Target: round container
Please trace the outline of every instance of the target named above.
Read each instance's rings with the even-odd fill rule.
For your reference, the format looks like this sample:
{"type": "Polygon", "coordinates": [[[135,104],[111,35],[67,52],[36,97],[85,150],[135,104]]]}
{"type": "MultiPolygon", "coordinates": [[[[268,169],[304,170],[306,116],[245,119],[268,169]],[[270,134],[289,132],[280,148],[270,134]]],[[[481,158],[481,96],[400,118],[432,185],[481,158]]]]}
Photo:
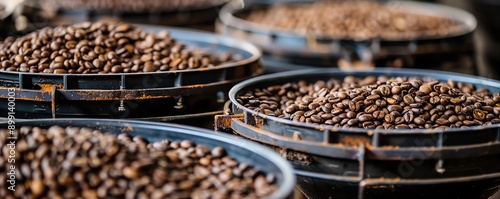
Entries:
{"type": "Polygon", "coordinates": [[[406,76],[429,77],[444,81],[450,80],[474,84],[478,88],[487,88],[492,92],[500,92],[500,82],[483,78],[452,73],[414,69],[377,68],[372,70],[350,70],[328,69],[301,70],[262,76],[245,81],[233,87],[229,94],[231,104],[226,111],[232,114],[217,117],[215,126],[221,129],[229,129],[241,136],[273,147],[291,162],[298,177],[298,187],[310,198],[374,198],[390,196],[400,198],[483,198],[491,196],[500,186],[500,124],[473,127],[466,129],[439,130],[425,129],[421,130],[347,129],[337,129],[332,126],[302,123],[265,115],[249,109],[236,101],[236,97],[253,89],[302,80],[312,82],[333,78],[342,79],[349,74],[356,77],[377,76],[406,76]]]}
{"type": "MultiPolygon", "coordinates": [[[[272,199],[292,198],[295,180],[291,166],[276,154],[268,150],[263,147],[245,140],[239,139],[233,136],[218,134],[205,130],[181,125],[134,121],[112,120],[73,119],[72,119],[57,119],[53,120],[30,120],[18,121],[14,124],[18,129],[22,126],[34,126],[43,128],[55,125],[63,127],[71,126],[74,127],[85,127],[98,129],[106,133],[111,133],[117,135],[125,132],[131,136],[136,136],[140,135],[150,142],[153,142],[166,139],[174,141],[190,140],[197,144],[202,144],[211,148],[218,146],[222,147],[226,150],[227,154],[239,162],[246,163],[266,173],[271,173],[275,175],[277,184],[280,188],[267,198],[274,198],[272,199]]],[[[9,126],[8,122],[0,122],[0,128],[6,128],[9,126]]]]}
{"type": "Polygon", "coordinates": [[[421,37],[410,39],[379,39],[357,40],[346,38],[337,38],[329,36],[309,35],[298,34],[292,31],[276,28],[270,28],[238,17],[252,10],[266,8],[277,3],[293,4],[302,3],[313,3],[313,0],[303,0],[301,1],[267,1],[263,2],[247,1],[242,5],[237,3],[227,4],[219,13],[219,21],[217,25],[217,31],[224,35],[250,41],[262,48],[265,54],[263,59],[268,67],[269,72],[275,72],[291,70],[294,68],[282,67],[281,62],[318,67],[341,67],[345,68],[381,66],[411,68],[428,68],[472,74],[476,74],[474,45],[472,32],[476,29],[476,19],[471,14],[455,8],[429,3],[406,1],[387,1],[389,11],[394,10],[423,15],[441,17],[456,21],[463,25],[463,31],[444,37],[421,37]]]}
{"type": "Polygon", "coordinates": [[[149,26],[143,26],[144,30],[153,31],[169,30],[172,37],[190,47],[204,48],[210,52],[231,52],[242,56],[243,60],[231,63],[223,64],[210,69],[199,69],[145,73],[99,74],[48,74],[13,72],[0,71],[0,110],[7,111],[9,89],[15,88],[16,117],[28,119],[33,118],[66,118],[70,117],[97,118],[131,118],[158,121],[173,121],[211,116],[212,120],[204,120],[204,124],[194,123],[211,128],[213,123],[213,115],[220,112],[227,98],[227,93],[234,84],[245,79],[262,73],[260,62],[261,53],[256,47],[246,42],[242,42],[208,33],[180,29],[149,26]]]}

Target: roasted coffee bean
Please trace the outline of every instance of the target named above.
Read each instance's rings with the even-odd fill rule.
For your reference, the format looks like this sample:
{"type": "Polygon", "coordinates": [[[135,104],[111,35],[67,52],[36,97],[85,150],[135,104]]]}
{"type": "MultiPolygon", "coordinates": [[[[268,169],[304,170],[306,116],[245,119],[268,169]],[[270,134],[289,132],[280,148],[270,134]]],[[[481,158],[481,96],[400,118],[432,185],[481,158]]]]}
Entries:
{"type": "Polygon", "coordinates": [[[365,113],[374,113],[378,108],[378,106],[376,105],[371,105],[367,107],[366,106],[365,113]]]}
{"type": "MultiPolygon", "coordinates": [[[[218,198],[260,198],[265,197],[277,190],[273,174],[266,175],[245,163],[241,163],[227,155],[222,147],[211,148],[185,140],[179,142],[164,140],[151,143],[139,136],[131,137],[125,133],[115,136],[88,128],[60,127],[54,126],[47,129],[43,129],[36,127],[22,127],[16,130],[17,139],[16,152],[16,165],[20,173],[16,177],[16,192],[0,192],[0,198],[18,198],[22,197],[37,198],[152,198],[218,198]]],[[[9,151],[8,140],[5,136],[0,136],[1,151],[9,151]]],[[[7,171],[10,167],[4,152],[0,162],[0,169],[7,171]]],[[[0,129],[1,135],[9,134],[9,129],[0,129]]],[[[7,186],[8,181],[1,181],[0,185],[7,186]]]]}
{"type": "Polygon", "coordinates": [[[391,112],[393,111],[400,112],[404,109],[400,106],[398,105],[389,105],[387,109],[387,110],[391,112]]]}
{"type": "Polygon", "coordinates": [[[366,79],[350,76],[344,78],[344,82],[333,79],[326,81],[319,81],[313,84],[308,84],[304,81],[294,82],[279,86],[275,86],[248,92],[238,98],[239,102],[256,111],[269,110],[268,115],[292,120],[298,122],[333,125],[335,127],[382,128],[403,128],[404,124],[410,129],[421,128],[435,129],[459,128],[462,126],[494,124],[493,120],[499,118],[500,111],[495,100],[498,93],[492,94],[485,89],[474,90],[473,86],[464,84],[452,83],[463,87],[459,88],[451,86],[448,82],[444,83],[428,78],[424,79],[414,78],[404,78],[396,77],[379,80],[370,85],[365,82],[373,82],[368,76],[366,79]],[[470,88],[470,93],[462,93],[464,87],[470,88]],[[257,97],[267,99],[264,101],[253,100],[257,97]],[[288,93],[294,93],[292,98],[288,98],[288,93]],[[335,102],[331,102],[332,98],[337,98],[335,102]],[[394,92],[392,88],[397,87],[394,92]]]}
{"type": "Polygon", "coordinates": [[[360,122],[370,121],[373,120],[373,116],[369,114],[364,114],[362,115],[358,118],[360,122]]]}
{"type": "Polygon", "coordinates": [[[436,124],[441,125],[446,125],[450,123],[450,121],[444,118],[439,118],[436,120],[436,124]]]}
{"type": "Polygon", "coordinates": [[[410,127],[406,124],[398,124],[400,125],[396,125],[395,128],[396,129],[409,129],[410,127]]]}
{"type": "Polygon", "coordinates": [[[428,95],[431,91],[432,93],[432,88],[427,84],[423,84],[425,85],[420,86],[419,91],[423,93],[424,95],[428,95]]]}
{"type": "Polygon", "coordinates": [[[406,112],[403,116],[403,117],[406,123],[410,123],[413,122],[414,118],[414,115],[412,111],[410,111],[406,112]]]}
{"type": "Polygon", "coordinates": [[[110,73],[153,72],[161,71],[208,68],[221,64],[233,62],[239,59],[230,52],[221,55],[207,52],[196,48],[188,48],[183,44],[176,41],[166,33],[147,32],[141,29],[125,23],[99,22],[92,23],[87,22],[68,26],[63,25],[52,28],[45,28],[15,39],[11,37],[0,42],[0,55],[1,69],[9,71],[49,73],[63,74],[70,73],[98,74],[110,73]],[[20,46],[20,50],[12,51],[12,46],[20,46]]]}
{"type": "Polygon", "coordinates": [[[485,119],[486,114],[481,110],[477,109],[474,109],[473,113],[473,117],[476,119],[481,121],[485,119]]]}

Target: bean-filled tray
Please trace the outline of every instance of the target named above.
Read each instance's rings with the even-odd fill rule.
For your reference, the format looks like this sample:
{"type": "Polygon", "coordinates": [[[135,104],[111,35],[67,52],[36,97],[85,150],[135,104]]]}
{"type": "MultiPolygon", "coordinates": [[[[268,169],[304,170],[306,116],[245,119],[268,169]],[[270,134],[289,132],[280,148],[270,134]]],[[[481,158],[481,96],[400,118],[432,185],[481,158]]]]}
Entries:
{"type": "Polygon", "coordinates": [[[42,45],[13,39],[7,42],[15,44],[8,47],[10,55],[5,51],[2,60],[3,67],[0,73],[0,95],[2,100],[7,100],[8,90],[13,87],[18,105],[17,109],[20,118],[53,117],[77,117],[136,118],[169,117],[179,115],[206,113],[220,110],[227,92],[231,86],[242,80],[262,73],[259,50],[251,44],[203,32],[152,26],[141,26],[99,22],[78,24],[73,26],[62,26],[52,29],[46,29],[31,34],[29,38],[40,38],[42,45]],[[45,35],[55,32],[58,39],[44,42],[45,35]],[[31,56],[13,53],[16,49],[24,52],[23,48],[27,48],[31,56]],[[76,35],[83,38],[72,42],[76,35]],[[74,52],[77,47],[80,52],[74,52]]]}
{"type": "MultiPolygon", "coordinates": [[[[15,179],[10,178],[15,186],[16,191],[12,192],[6,189],[0,193],[4,197],[12,196],[19,197],[40,197],[44,196],[70,198],[82,196],[86,198],[136,198],[140,197],[157,198],[239,197],[262,198],[287,198],[292,197],[295,180],[291,167],[276,154],[260,146],[231,136],[218,134],[204,130],[186,126],[135,121],[76,119],[60,119],[56,120],[42,120],[18,121],[14,124],[5,122],[0,123],[3,150],[7,151],[12,148],[8,143],[14,143],[15,151],[11,156],[15,156],[16,162],[12,164],[8,163],[9,155],[2,154],[0,167],[7,173],[14,165],[15,179]],[[15,126],[15,131],[9,136],[9,129],[15,126]]],[[[5,187],[11,186],[4,175],[2,183],[5,187]]]]}
{"type": "Polygon", "coordinates": [[[444,196],[470,194],[473,198],[490,191],[495,191],[500,177],[498,167],[500,143],[499,102],[500,82],[484,78],[453,73],[426,70],[377,68],[370,70],[349,70],[329,69],[301,70],[267,75],[251,79],[236,85],[230,92],[231,101],[225,112],[229,114],[216,117],[216,127],[229,130],[241,136],[273,147],[292,163],[299,177],[299,187],[310,197],[337,196],[329,189],[345,190],[348,197],[370,197],[370,193],[391,194],[407,198],[409,193],[414,197],[437,197],[434,189],[454,191],[441,191],[444,196]],[[461,187],[462,192],[444,187],[461,187]],[[459,96],[465,96],[461,101],[459,96]]]}

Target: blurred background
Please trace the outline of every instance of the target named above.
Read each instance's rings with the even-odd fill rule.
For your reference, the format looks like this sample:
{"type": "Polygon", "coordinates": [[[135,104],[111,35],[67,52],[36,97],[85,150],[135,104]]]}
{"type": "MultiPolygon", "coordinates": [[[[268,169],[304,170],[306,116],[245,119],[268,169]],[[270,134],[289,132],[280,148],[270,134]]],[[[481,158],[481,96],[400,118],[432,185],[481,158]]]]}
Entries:
{"type": "MultiPolygon", "coordinates": [[[[227,0],[171,0],[167,1],[157,0],[72,0],[0,0],[0,39],[9,36],[19,36],[43,27],[64,24],[71,24],[84,21],[109,20],[120,20],[134,23],[182,27],[215,32],[215,23],[221,8],[227,0]]],[[[475,67],[473,72],[463,71],[458,72],[477,74],[484,77],[500,79],[500,71],[496,66],[500,61],[499,51],[500,47],[500,23],[495,20],[500,10],[500,2],[493,0],[427,0],[427,2],[442,4],[463,9],[474,14],[478,21],[478,27],[473,35],[475,49],[473,62],[475,67]]],[[[267,0],[252,0],[256,2],[276,2],[267,0]]],[[[439,68],[444,71],[448,68],[439,68]]]]}

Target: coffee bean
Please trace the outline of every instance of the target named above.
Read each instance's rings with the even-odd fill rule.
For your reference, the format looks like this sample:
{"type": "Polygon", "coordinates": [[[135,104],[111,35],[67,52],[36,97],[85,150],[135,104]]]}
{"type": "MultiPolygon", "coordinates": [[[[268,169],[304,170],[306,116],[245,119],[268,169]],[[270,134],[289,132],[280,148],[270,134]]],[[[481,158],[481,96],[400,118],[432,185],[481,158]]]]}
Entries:
{"type": "Polygon", "coordinates": [[[446,125],[450,123],[450,121],[444,118],[438,118],[436,121],[437,124],[440,125],[446,125]]]}
{"type": "Polygon", "coordinates": [[[413,122],[414,118],[414,115],[412,111],[409,111],[405,113],[403,117],[405,121],[405,122],[409,123],[413,122]]]}
{"type": "Polygon", "coordinates": [[[409,129],[410,127],[406,124],[398,124],[400,125],[396,125],[395,128],[396,129],[409,129]]]}
{"type": "Polygon", "coordinates": [[[369,114],[364,114],[362,115],[358,118],[360,122],[370,121],[373,120],[373,116],[369,114]]]}
{"type": "Polygon", "coordinates": [[[391,88],[391,92],[393,95],[397,95],[401,92],[402,88],[399,86],[394,86],[391,88]]]}
{"type": "Polygon", "coordinates": [[[317,123],[322,123],[324,121],[320,116],[316,115],[312,115],[310,118],[312,122],[317,123]]]}
{"type": "Polygon", "coordinates": [[[218,158],[216,157],[221,157],[224,153],[224,151],[222,147],[214,147],[216,148],[212,149],[211,154],[212,156],[218,158]]]}
{"type": "Polygon", "coordinates": [[[474,109],[473,113],[473,117],[476,119],[481,121],[485,119],[486,114],[481,110],[477,109],[474,109]]]}
{"type": "Polygon", "coordinates": [[[398,105],[389,105],[387,109],[387,110],[391,112],[393,111],[400,112],[404,109],[400,106],[398,105]]]}
{"type": "Polygon", "coordinates": [[[427,84],[423,84],[425,85],[420,86],[419,91],[423,93],[424,95],[428,95],[431,91],[432,93],[432,88],[427,84]]]}

